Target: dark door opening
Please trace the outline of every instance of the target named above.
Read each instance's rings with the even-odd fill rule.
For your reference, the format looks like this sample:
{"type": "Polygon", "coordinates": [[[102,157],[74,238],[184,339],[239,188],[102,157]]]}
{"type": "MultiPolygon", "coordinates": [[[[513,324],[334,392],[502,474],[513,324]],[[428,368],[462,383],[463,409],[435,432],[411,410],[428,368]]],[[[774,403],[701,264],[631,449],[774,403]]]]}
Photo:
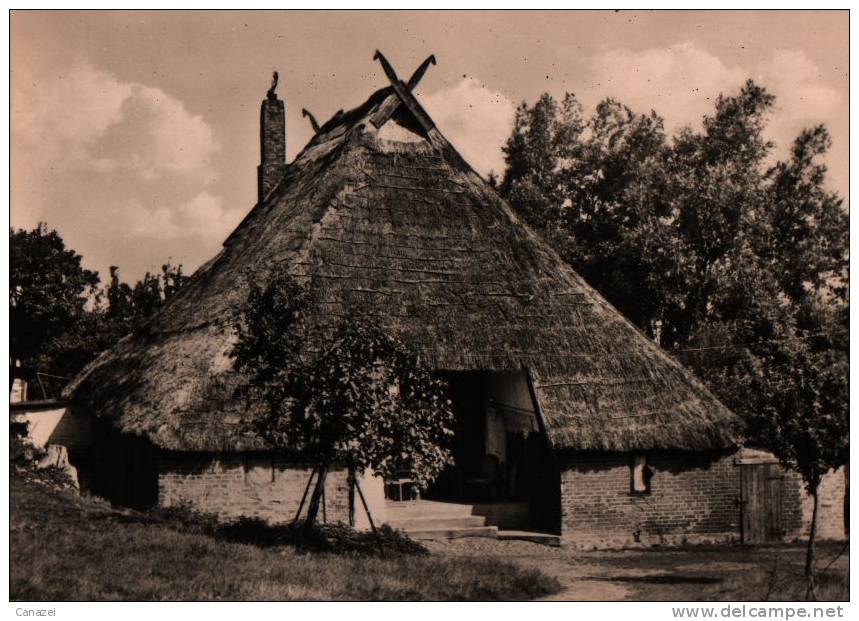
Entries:
{"type": "Polygon", "coordinates": [[[557,530],[554,504],[559,505],[560,483],[556,467],[540,425],[525,372],[469,372],[446,373],[456,419],[454,440],[452,448],[454,463],[446,468],[421,496],[431,500],[476,504],[519,505],[529,514],[527,525],[551,532],[557,530]]]}
{"type": "Polygon", "coordinates": [[[143,438],[117,432],[104,423],[94,428],[92,444],[88,448],[81,451],[70,451],[70,461],[78,470],[78,476],[82,493],[95,495],[104,498],[117,505],[140,509],[146,509],[158,503],[158,471],[156,461],[156,451],[149,441],[143,438]]]}

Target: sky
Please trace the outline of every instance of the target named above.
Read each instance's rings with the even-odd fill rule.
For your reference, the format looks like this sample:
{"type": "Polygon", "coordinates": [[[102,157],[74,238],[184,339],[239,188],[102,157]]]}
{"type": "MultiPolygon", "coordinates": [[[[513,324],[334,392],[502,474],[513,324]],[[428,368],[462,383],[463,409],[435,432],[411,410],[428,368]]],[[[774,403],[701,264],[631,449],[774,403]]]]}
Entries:
{"type": "Polygon", "coordinates": [[[642,114],[654,109],[665,119],[669,133],[686,124],[697,129],[720,93],[734,94],[749,77],[777,96],[766,134],[776,143],[775,156],[785,157],[799,130],[823,122],[834,137],[828,159],[830,188],[848,198],[848,12],[697,12],[215,12],[56,12],[12,11],[11,24],[11,226],[30,228],[45,221],[106,280],[110,264],[119,266],[122,279],[132,282],[169,260],[189,273],[213,255],[255,202],[259,141],[259,107],[276,69],[281,77],[278,93],[287,105],[287,154],[290,161],[313,135],[300,110],[307,107],[322,123],[337,111],[361,104],[371,92],[389,83],[372,54],[380,48],[404,80],[432,52],[437,59],[415,92],[438,127],[480,174],[503,171],[502,145],[509,134],[517,103],[532,103],[545,91],[559,98],[573,91],[590,114],[600,100],[612,96],[642,114]]]}

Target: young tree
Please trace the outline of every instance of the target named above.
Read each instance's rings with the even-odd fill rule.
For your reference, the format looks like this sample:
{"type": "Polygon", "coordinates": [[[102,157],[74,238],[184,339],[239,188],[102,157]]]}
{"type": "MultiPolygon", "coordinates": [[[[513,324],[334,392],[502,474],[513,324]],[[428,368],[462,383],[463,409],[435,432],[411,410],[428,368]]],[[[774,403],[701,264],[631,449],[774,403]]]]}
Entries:
{"type": "Polygon", "coordinates": [[[309,528],[315,522],[329,467],[344,466],[353,474],[371,468],[380,475],[392,477],[399,471],[408,471],[422,487],[427,485],[451,459],[446,445],[451,441],[453,417],[444,382],[419,364],[417,358],[401,342],[360,318],[339,325],[325,337],[325,330],[316,328],[307,313],[311,301],[309,293],[288,276],[278,276],[264,289],[255,288],[250,294],[247,308],[236,325],[238,338],[232,353],[236,370],[249,376],[252,394],[266,405],[254,424],[256,430],[273,448],[314,462],[317,479],[304,524],[309,528]]]}
{"type": "Polygon", "coordinates": [[[813,512],[806,557],[805,572],[810,582],[810,591],[814,592],[815,542],[818,526],[819,501],[818,492],[822,478],[827,472],[846,464],[849,457],[849,360],[833,350],[814,351],[812,347],[801,343],[792,348],[792,363],[788,372],[772,368],[761,386],[769,392],[761,415],[767,421],[770,433],[769,443],[784,464],[800,473],[813,500],[813,512]]]}

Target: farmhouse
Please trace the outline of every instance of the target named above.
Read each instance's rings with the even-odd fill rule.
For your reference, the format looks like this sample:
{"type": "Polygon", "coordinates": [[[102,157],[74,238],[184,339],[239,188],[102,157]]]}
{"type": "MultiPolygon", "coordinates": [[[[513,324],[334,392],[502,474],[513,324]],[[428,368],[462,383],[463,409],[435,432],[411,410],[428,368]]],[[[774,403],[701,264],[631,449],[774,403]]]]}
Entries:
{"type": "MultiPolygon", "coordinates": [[[[310,469],[272,451],[246,426],[260,406],[248,400],[228,354],[235,340],[233,326],[253,284],[264,284],[284,270],[319,293],[313,315],[321,330],[359,312],[412,346],[426,363],[449,379],[456,413],[455,463],[415,502],[407,479],[386,482],[365,472],[362,484],[374,518],[428,534],[489,535],[513,529],[554,533],[575,546],[716,540],[766,540],[799,534],[803,523],[798,479],[783,474],[770,455],[738,448],[734,416],[690,373],[625,319],[530,229],[454,149],[412,93],[433,58],[403,82],[379,54],[390,83],[353,110],[339,112],[320,127],[310,115],[316,133],[292,163],[287,164],[284,104],[272,84],[261,105],[261,163],[258,169],[258,202],[214,256],[145,326],[90,364],[65,390],[72,412],[92,420],[92,442],[71,455],[84,489],[133,506],[185,504],[226,517],[257,516],[274,521],[291,521],[301,503],[310,469]]],[[[325,495],[325,520],[362,521],[346,471],[330,474],[325,495]]]]}

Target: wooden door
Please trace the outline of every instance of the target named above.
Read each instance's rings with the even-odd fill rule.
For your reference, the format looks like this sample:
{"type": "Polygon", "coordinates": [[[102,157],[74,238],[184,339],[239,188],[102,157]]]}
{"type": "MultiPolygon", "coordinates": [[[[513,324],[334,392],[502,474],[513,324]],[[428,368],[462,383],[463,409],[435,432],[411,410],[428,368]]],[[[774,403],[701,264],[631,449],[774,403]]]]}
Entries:
{"type": "Polygon", "coordinates": [[[742,543],[763,543],[781,540],[784,534],[782,510],[782,499],[783,477],[781,467],[776,463],[758,463],[740,465],[741,471],[742,543]]]}

